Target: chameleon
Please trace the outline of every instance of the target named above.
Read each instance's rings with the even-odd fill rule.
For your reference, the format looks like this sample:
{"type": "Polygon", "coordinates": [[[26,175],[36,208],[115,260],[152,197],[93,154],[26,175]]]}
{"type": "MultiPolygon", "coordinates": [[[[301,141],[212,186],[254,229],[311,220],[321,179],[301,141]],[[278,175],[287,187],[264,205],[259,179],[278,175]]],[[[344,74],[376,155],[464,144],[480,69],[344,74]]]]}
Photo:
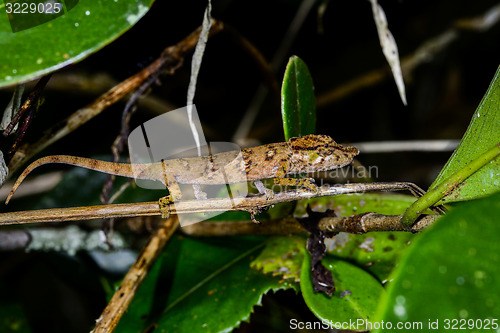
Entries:
{"type": "Polygon", "coordinates": [[[242,158],[235,160],[236,152],[225,152],[204,156],[163,160],[159,162],[142,164],[116,163],[75,156],[61,155],[55,155],[43,157],[35,161],[26,168],[16,181],[6,200],[7,205],[16,190],[29,173],[39,166],[52,163],[66,164],[85,168],[109,174],[133,178],[160,181],[169,189],[169,195],[159,199],[160,212],[163,218],[170,216],[170,205],[182,198],[179,184],[192,184],[195,190],[195,194],[198,199],[207,198],[199,189],[199,185],[222,184],[241,182],[241,177],[236,170],[244,170],[247,181],[254,181],[259,192],[269,198],[273,198],[274,192],[263,185],[262,180],[272,178],[275,184],[303,187],[314,192],[319,191],[312,178],[290,178],[285,176],[292,174],[325,171],[342,167],[351,163],[353,159],[359,152],[357,148],[338,144],[330,137],[325,135],[308,135],[301,137],[292,137],[286,142],[273,143],[249,148],[241,149],[242,158]]]}

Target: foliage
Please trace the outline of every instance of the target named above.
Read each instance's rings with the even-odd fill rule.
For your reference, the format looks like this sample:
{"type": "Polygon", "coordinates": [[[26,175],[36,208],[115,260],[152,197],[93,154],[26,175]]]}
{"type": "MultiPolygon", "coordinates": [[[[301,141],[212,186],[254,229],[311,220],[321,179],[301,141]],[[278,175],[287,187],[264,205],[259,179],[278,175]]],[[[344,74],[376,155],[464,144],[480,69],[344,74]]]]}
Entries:
{"type": "MultiPolygon", "coordinates": [[[[326,242],[327,252],[322,262],[332,273],[336,288],[333,298],[313,291],[310,264],[312,259],[306,249],[305,234],[276,237],[233,237],[197,239],[177,234],[170,240],[142,284],[117,328],[116,332],[189,332],[193,331],[216,332],[231,331],[250,319],[267,295],[279,290],[292,290],[318,319],[332,323],[358,320],[394,322],[398,321],[427,323],[438,319],[441,326],[445,319],[490,319],[500,312],[500,291],[494,279],[500,263],[499,246],[495,238],[500,232],[497,221],[500,212],[498,157],[476,171],[463,184],[442,195],[442,203],[471,200],[460,204],[421,235],[397,232],[379,232],[360,235],[341,234],[326,242]]],[[[153,1],[123,0],[113,2],[100,0],[93,3],[80,2],[64,16],[27,30],[12,34],[5,20],[0,22],[0,44],[3,52],[0,56],[0,87],[27,81],[77,62],[106,46],[134,25],[152,7],[153,1]],[[85,23],[89,15],[93,18],[92,24],[85,23]]],[[[450,176],[470,166],[470,162],[500,142],[500,68],[479,106],[460,144],[430,188],[435,188],[450,176]]],[[[298,56],[291,56],[285,70],[281,93],[281,110],[285,139],[316,132],[316,105],[313,81],[307,65],[298,56]]],[[[298,202],[294,213],[296,217],[303,216],[307,205],[318,211],[333,209],[340,217],[369,212],[391,215],[403,214],[416,199],[405,195],[363,194],[359,195],[343,195],[298,202]]],[[[74,169],[67,173],[57,187],[34,202],[30,198],[17,204],[34,209],[96,204],[105,176],[93,175],[92,171],[74,169]]],[[[8,332],[29,332],[28,317],[17,300],[3,299],[0,305],[0,330],[8,332]]],[[[162,194],[131,187],[121,195],[119,202],[156,200],[162,194]]],[[[284,204],[263,213],[258,220],[292,215],[291,205],[284,204]]],[[[247,213],[226,213],[212,220],[226,220],[247,218],[247,213]]],[[[2,291],[7,289],[6,279],[1,279],[0,286],[2,291]]],[[[5,14],[5,6],[0,5],[0,14],[5,14]]],[[[114,183],[116,190],[124,181],[114,183]]],[[[418,214],[428,207],[420,206],[418,214]]]]}
{"type": "MultiPolygon", "coordinates": [[[[96,0],[91,3],[84,1],[80,1],[62,16],[45,23],[13,34],[8,20],[0,19],[0,46],[2,50],[0,54],[0,87],[32,80],[42,75],[53,72],[68,65],[82,60],[112,42],[135,24],[139,19],[145,15],[153,4],[153,0],[126,0],[116,1],[96,0]]],[[[6,4],[0,4],[0,15],[6,16],[6,4]]],[[[30,17],[36,14],[25,14],[30,17]]]]}

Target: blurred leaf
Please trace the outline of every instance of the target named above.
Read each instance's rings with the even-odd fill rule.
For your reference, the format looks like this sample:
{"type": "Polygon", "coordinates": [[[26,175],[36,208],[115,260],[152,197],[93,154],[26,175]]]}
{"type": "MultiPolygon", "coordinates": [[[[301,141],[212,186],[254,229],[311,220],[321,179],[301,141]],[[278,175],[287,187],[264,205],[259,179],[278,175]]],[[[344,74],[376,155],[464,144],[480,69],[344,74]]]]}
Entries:
{"type": "Polygon", "coordinates": [[[363,319],[370,320],[374,315],[379,299],[384,292],[382,285],[373,277],[368,273],[357,267],[349,263],[328,257],[323,258],[322,262],[324,266],[332,271],[334,281],[336,290],[331,298],[322,293],[314,293],[311,278],[311,268],[310,270],[311,258],[308,252],[306,253],[302,268],[300,285],[303,297],[310,310],[321,320],[333,321],[333,323],[355,321],[359,319],[363,319]]]}
{"type": "MultiPolygon", "coordinates": [[[[432,227],[420,234],[399,264],[392,277],[394,281],[389,286],[387,295],[380,304],[376,320],[395,323],[399,321],[412,322],[422,322],[425,330],[429,321],[439,320],[439,331],[444,329],[445,319],[470,320],[482,319],[485,325],[485,318],[497,318],[500,313],[500,285],[496,282],[500,265],[500,245],[498,238],[500,227],[498,220],[500,213],[500,193],[487,198],[460,205],[436,222],[432,227]]],[[[478,332],[477,326],[464,326],[467,332],[478,332]]],[[[382,332],[390,331],[386,329],[382,332]]]]}
{"type": "MultiPolygon", "coordinates": [[[[91,2],[87,1],[73,2],[74,8],[66,8],[65,14],[48,22],[14,33],[7,17],[5,4],[0,4],[0,47],[2,51],[0,55],[0,87],[28,81],[45,74],[55,71],[72,63],[78,62],[107,45],[133,26],[141,17],[145,15],[153,4],[153,0],[122,0],[118,1],[96,0],[91,2]]],[[[24,14],[28,22],[46,14],[24,14]]],[[[23,24],[18,22],[13,25],[23,24]]],[[[70,1],[66,0],[67,6],[70,1]]]]}
{"type": "Polygon", "coordinates": [[[285,139],[287,141],[292,137],[300,137],[309,134],[314,134],[315,130],[316,118],[315,102],[314,87],[312,79],[306,64],[298,56],[291,56],[287,65],[282,85],[281,100],[281,104],[283,123],[284,127],[285,139]]]}
{"type": "MultiPolygon", "coordinates": [[[[492,147],[500,143],[500,67],[497,71],[491,84],[473,116],[470,124],[460,144],[429,189],[433,189],[449,176],[466,167],[468,163],[482,155],[492,147]]],[[[467,200],[487,196],[500,190],[500,159],[496,158],[487,164],[472,175],[464,182],[444,197],[440,203],[444,203],[467,200]]]]}
{"type": "Polygon", "coordinates": [[[27,333],[31,332],[31,330],[23,308],[20,303],[14,302],[7,302],[3,301],[0,304],[0,332],[7,333],[27,333]]]}
{"type": "Polygon", "coordinates": [[[396,215],[404,213],[407,208],[417,199],[413,196],[397,194],[346,194],[342,195],[323,197],[299,201],[293,216],[301,217],[306,216],[306,208],[308,203],[314,211],[324,211],[327,209],[332,209],[340,216],[351,216],[356,214],[360,214],[368,212],[374,212],[387,215],[396,215]]]}
{"type": "Polygon", "coordinates": [[[155,263],[154,269],[146,278],[119,326],[117,332],[136,332],[147,327],[146,323],[156,325],[158,331],[182,332],[202,331],[211,332],[227,331],[240,325],[240,321],[248,320],[254,305],[259,305],[263,294],[270,290],[289,288],[289,284],[249,268],[252,258],[264,243],[265,238],[249,237],[219,239],[202,239],[178,238],[167,246],[164,252],[162,262],[155,263]],[[165,274],[156,274],[162,270],[165,274]],[[160,269],[155,266],[162,265],[160,269]]]}
{"type": "Polygon", "coordinates": [[[284,237],[275,237],[271,238],[266,242],[266,246],[256,259],[252,261],[251,266],[253,268],[261,270],[266,274],[270,273],[274,276],[280,276],[284,279],[290,279],[296,282],[300,281],[300,273],[302,264],[304,259],[303,254],[307,240],[305,236],[294,235],[296,236],[284,237]]]}

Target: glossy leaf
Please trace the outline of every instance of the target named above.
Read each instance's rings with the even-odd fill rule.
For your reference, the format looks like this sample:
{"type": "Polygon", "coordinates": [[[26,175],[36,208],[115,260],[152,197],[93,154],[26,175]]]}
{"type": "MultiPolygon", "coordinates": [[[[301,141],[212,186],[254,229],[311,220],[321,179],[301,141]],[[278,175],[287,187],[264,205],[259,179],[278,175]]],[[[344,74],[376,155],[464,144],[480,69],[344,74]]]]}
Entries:
{"type": "Polygon", "coordinates": [[[285,237],[275,237],[271,238],[266,242],[266,246],[256,259],[252,261],[251,267],[262,271],[263,273],[281,277],[284,279],[289,279],[296,282],[300,281],[300,277],[301,267],[304,259],[303,254],[307,239],[304,236],[296,235],[295,236],[285,237]]]}
{"type": "Polygon", "coordinates": [[[289,288],[289,284],[250,268],[251,258],[261,249],[265,239],[261,238],[240,238],[214,240],[178,239],[166,248],[164,261],[155,265],[162,265],[162,269],[156,269],[148,275],[118,328],[117,332],[137,332],[140,325],[144,329],[153,324],[158,332],[217,332],[230,330],[238,326],[241,322],[248,319],[255,305],[259,305],[263,294],[271,290],[289,288]],[[154,273],[164,271],[162,275],[154,273]]]}
{"type": "Polygon", "coordinates": [[[327,209],[332,209],[340,216],[351,216],[356,214],[360,214],[368,212],[375,212],[380,214],[393,215],[401,214],[417,199],[413,196],[398,194],[347,194],[343,195],[316,198],[308,200],[303,200],[299,202],[293,216],[303,217],[306,213],[306,208],[309,204],[313,210],[320,211],[324,211],[327,209]]]}
{"type": "MultiPolygon", "coordinates": [[[[371,273],[381,281],[386,281],[401,255],[408,247],[415,235],[402,232],[373,232],[360,235],[344,233],[340,233],[333,238],[325,240],[328,253],[337,258],[341,258],[350,262],[371,273]]],[[[327,208],[332,209],[340,216],[350,216],[370,212],[391,215],[401,214],[416,200],[413,196],[397,194],[348,194],[302,201],[297,206],[295,216],[303,216],[308,203],[314,210],[323,211],[327,208]]]]}
{"type": "MultiPolygon", "coordinates": [[[[395,323],[399,321],[410,322],[423,322],[424,331],[430,331],[427,323],[439,321],[438,329],[432,331],[445,331],[446,319],[461,321],[457,328],[465,321],[465,332],[478,332],[477,319],[482,320],[483,327],[486,323],[485,319],[499,318],[500,310],[500,286],[497,282],[500,264],[500,245],[498,238],[500,227],[498,220],[500,213],[500,193],[490,197],[463,204],[451,211],[418,237],[399,264],[392,277],[394,281],[389,286],[387,295],[381,303],[376,320],[395,323]],[[473,322],[473,326],[468,326],[470,318],[473,322]]],[[[495,331],[490,322],[488,330],[495,331]]],[[[392,330],[384,329],[376,332],[387,332],[392,330]]]]}
{"type": "Polygon", "coordinates": [[[386,281],[403,253],[408,249],[415,235],[405,232],[373,232],[365,234],[359,235],[344,233],[340,233],[332,239],[326,241],[327,253],[337,258],[341,258],[357,265],[367,271],[371,273],[382,282],[386,281]]]}
{"type": "MultiPolygon", "coordinates": [[[[500,143],[500,67],[496,73],[491,84],[473,116],[469,126],[459,146],[455,151],[430,188],[431,190],[448,177],[461,169],[465,168],[471,161],[477,158],[494,146],[500,143]]],[[[483,197],[491,194],[500,190],[500,158],[496,158],[477,171],[464,182],[442,199],[441,203],[460,201],[483,197]]]]}
{"type": "Polygon", "coordinates": [[[285,137],[287,141],[292,137],[300,137],[309,134],[314,134],[315,130],[316,116],[314,88],[312,79],[306,64],[298,56],[292,56],[287,65],[282,85],[281,98],[281,106],[284,129],[285,137]]]}
{"type": "Polygon", "coordinates": [[[336,290],[331,298],[322,293],[314,293],[311,278],[311,272],[310,267],[311,259],[310,255],[306,253],[302,268],[300,286],[303,297],[310,310],[321,320],[325,320],[332,323],[355,321],[359,319],[370,320],[374,316],[377,304],[379,299],[384,292],[382,285],[372,276],[368,273],[357,267],[346,262],[328,257],[323,258],[322,262],[324,266],[332,271],[334,281],[336,290]]]}
{"type": "MultiPolygon", "coordinates": [[[[5,3],[0,4],[0,47],[2,51],[0,55],[0,87],[32,80],[40,76],[54,71],[83,59],[110,43],[130,28],[143,16],[147,13],[154,0],[131,0],[109,1],[105,0],[85,1],[66,1],[65,14],[42,24],[14,33],[15,24],[11,27],[6,11],[5,3]]],[[[26,14],[27,21],[34,20],[41,14],[26,14]]]]}

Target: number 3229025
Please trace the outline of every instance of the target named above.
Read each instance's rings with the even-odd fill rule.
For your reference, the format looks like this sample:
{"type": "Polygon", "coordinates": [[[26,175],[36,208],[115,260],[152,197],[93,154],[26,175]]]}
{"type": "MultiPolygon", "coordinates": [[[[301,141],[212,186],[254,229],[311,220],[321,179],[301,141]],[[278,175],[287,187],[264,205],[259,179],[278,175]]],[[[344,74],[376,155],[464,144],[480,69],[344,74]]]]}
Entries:
{"type": "Polygon", "coordinates": [[[499,328],[498,319],[475,319],[477,320],[471,319],[444,319],[444,329],[461,330],[466,330],[479,329],[488,330],[490,329],[495,330],[499,328]]]}
{"type": "Polygon", "coordinates": [[[49,2],[47,3],[5,3],[6,9],[6,13],[11,14],[36,14],[34,13],[43,14],[56,14],[61,12],[62,8],[62,3],[53,3],[49,2]]]}

